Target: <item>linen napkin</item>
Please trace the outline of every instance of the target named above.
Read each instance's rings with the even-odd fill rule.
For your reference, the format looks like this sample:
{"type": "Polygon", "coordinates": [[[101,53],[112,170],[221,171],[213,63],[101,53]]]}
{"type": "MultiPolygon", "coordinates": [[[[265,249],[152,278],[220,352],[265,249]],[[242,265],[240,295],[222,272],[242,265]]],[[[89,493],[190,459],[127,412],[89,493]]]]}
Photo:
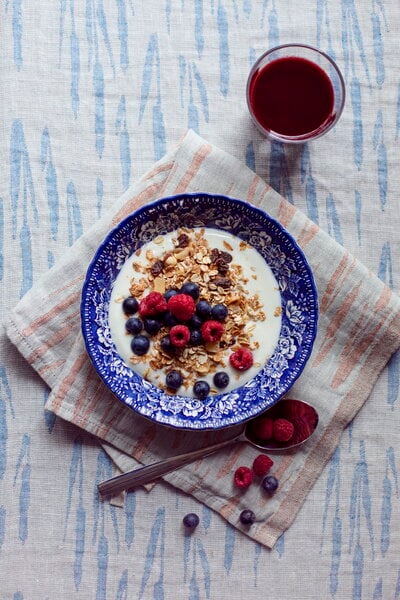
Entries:
{"type": "Polygon", "coordinates": [[[293,521],[309,491],[337,446],[342,432],[366,400],[386,363],[400,345],[400,299],[375,276],[303,214],[272,189],[259,177],[236,159],[189,131],[177,146],[162,159],[118,200],[112,210],[91,227],[64,256],[21,300],[9,317],[6,325],[7,335],[51,389],[45,408],[96,436],[119,468],[123,471],[214,442],[222,433],[181,432],[157,425],[136,414],[113,396],[98,377],[86,353],[80,329],[80,296],[86,270],[97,248],[111,228],[137,208],[158,198],[178,193],[199,191],[224,194],[249,201],[265,210],[290,232],[303,250],[313,270],[318,291],[320,313],[317,337],[312,355],[304,371],[288,395],[312,403],[320,413],[320,421],[316,434],[296,452],[273,456],[273,471],[281,485],[272,497],[262,494],[259,486],[251,486],[243,493],[234,487],[232,473],[240,465],[250,465],[259,451],[246,444],[235,445],[165,476],[165,480],[211,507],[237,528],[267,547],[271,547],[293,521]],[[248,506],[254,510],[257,520],[250,528],[240,524],[239,513],[248,506]]]}

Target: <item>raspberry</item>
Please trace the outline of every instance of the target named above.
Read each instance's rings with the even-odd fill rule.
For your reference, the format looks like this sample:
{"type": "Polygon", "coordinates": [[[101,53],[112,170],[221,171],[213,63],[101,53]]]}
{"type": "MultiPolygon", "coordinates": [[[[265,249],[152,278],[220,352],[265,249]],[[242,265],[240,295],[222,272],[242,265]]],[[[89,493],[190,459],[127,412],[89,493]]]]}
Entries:
{"type": "Polygon", "coordinates": [[[193,298],[187,294],[179,293],[169,298],[168,303],[168,310],[171,312],[173,316],[182,321],[188,321],[193,315],[195,311],[195,302],[193,298]]]}
{"type": "Polygon", "coordinates": [[[248,370],[253,364],[254,360],[251,351],[246,348],[242,347],[229,356],[229,360],[232,367],[240,371],[248,370]]]}
{"type": "Polygon", "coordinates": [[[266,475],[274,464],[272,459],[268,456],[264,454],[260,454],[254,459],[252,467],[255,474],[260,477],[266,475]]]}
{"type": "Polygon", "coordinates": [[[201,332],[203,339],[206,343],[211,342],[216,342],[220,340],[224,331],[224,326],[220,322],[213,320],[205,321],[201,327],[201,332]]]}
{"type": "Polygon", "coordinates": [[[165,299],[161,293],[157,292],[151,292],[141,300],[139,304],[139,313],[141,317],[154,316],[163,312],[167,310],[167,303],[165,299]]]}
{"type": "Polygon", "coordinates": [[[170,339],[173,346],[178,347],[182,347],[186,346],[190,338],[190,331],[188,327],[184,325],[176,325],[171,328],[170,333],[170,339]]]}
{"type": "Polygon", "coordinates": [[[234,482],[237,487],[244,489],[250,486],[253,480],[254,476],[253,470],[246,466],[242,466],[237,468],[234,474],[234,482]]]}
{"type": "Polygon", "coordinates": [[[268,417],[260,417],[256,419],[251,423],[251,430],[255,437],[265,441],[272,439],[273,435],[273,420],[268,417]]]}
{"type": "Polygon", "coordinates": [[[292,437],[294,432],[294,428],[293,424],[289,421],[283,418],[277,418],[273,423],[273,436],[275,440],[281,442],[285,442],[289,441],[292,437]]]}

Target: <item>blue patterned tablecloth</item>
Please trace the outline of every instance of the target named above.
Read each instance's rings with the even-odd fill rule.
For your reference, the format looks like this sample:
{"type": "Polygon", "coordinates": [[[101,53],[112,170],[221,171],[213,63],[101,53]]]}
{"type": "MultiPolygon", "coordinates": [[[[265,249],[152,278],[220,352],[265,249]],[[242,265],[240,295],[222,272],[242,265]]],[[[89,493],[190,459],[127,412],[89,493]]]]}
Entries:
{"type": "MultiPolygon", "coordinates": [[[[190,129],[247,164],[397,292],[400,288],[399,186],[400,80],[398,61],[400,6],[393,1],[318,0],[305,2],[264,0],[67,0],[34,2],[6,0],[0,4],[0,148],[2,160],[0,198],[0,278],[3,316],[116,199],[190,129]],[[297,41],[317,46],[337,61],[346,81],[347,101],[339,124],[321,140],[298,147],[265,141],[250,122],[245,99],[246,77],[254,60],[270,46],[297,41]]],[[[399,356],[395,354],[367,402],[343,436],[342,441],[289,530],[270,551],[241,534],[211,510],[165,484],[128,494],[123,508],[97,501],[96,482],[115,472],[108,454],[85,432],[42,410],[49,390],[1,333],[0,347],[0,600],[244,599],[279,598],[286,600],[348,599],[395,600],[400,598],[400,512],[398,431],[400,422],[399,356]],[[200,525],[192,536],[184,535],[181,518],[192,510],[200,515],[200,525]]]]}

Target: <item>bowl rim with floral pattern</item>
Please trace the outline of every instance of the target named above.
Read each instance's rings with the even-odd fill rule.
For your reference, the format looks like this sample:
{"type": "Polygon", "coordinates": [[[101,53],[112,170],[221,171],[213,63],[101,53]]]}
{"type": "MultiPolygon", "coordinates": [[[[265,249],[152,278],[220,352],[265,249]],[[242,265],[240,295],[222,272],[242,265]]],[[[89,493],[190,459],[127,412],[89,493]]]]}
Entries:
{"type": "Polygon", "coordinates": [[[81,311],[82,332],[87,352],[99,376],[119,401],[134,411],[156,423],[181,429],[194,430],[213,430],[241,424],[258,415],[274,405],[285,395],[302,373],[311,354],[317,332],[318,312],[318,297],[312,270],[302,250],[292,236],[279,222],[264,211],[243,200],[223,195],[199,192],[181,194],[161,198],[140,208],[125,218],[108,234],[100,245],[88,267],[82,290],[81,311]],[[108,313],[113,284],[125,261],[143,245],[160,235],[175,231],[182,227],[190,228],[207,227],[220,229],[240,238],[257,250],[270,267],[279,285],[282,307],[282,321],[279,339],[272,356],[253,378],[234,390],[209,396],[204,400],[177,394],[172,395],[146,380],[125,363],[118,353],[110,332],[108,313]]]}

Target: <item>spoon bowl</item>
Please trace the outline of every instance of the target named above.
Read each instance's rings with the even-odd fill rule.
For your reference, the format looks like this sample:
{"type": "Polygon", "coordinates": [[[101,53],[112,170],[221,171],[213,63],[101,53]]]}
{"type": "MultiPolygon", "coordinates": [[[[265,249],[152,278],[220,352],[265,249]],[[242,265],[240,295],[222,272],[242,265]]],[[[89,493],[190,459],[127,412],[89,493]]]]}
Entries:
{"type": "Polygon", "coordinates": [[[165,459],[139,468],[99,483],[98,489],[101,496],[110,496],[126,490],[150,483],[162,476],[196,460],[207,456],[229,445],[240,442],[246,442],[259,449],[269,452],[284,452],[295,448],[305,443],[313,434],[317,427],[319,419],[317,411],[308,403],[293,399],[282,399],[273,407],[269,409],[256,418],[247,422],[239,433],[232,437],[209,446],[165,459]],[[278,441],[266,433],[271,427],[273,420],[284,419],[293,424],[294,431],[290,439],[286,441],[278,441]]]}

